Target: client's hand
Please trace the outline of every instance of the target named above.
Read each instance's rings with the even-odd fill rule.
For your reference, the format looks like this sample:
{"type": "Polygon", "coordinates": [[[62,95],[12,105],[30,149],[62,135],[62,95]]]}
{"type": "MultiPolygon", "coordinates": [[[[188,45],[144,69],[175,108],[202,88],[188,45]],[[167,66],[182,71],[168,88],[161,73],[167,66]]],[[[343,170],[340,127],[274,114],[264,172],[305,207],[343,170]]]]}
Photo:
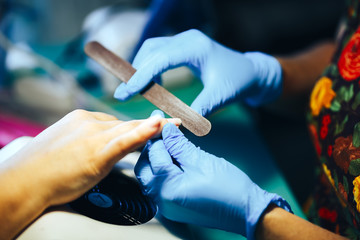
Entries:
{"type": "Polygon", "coordinates": [[[66,203],[75,199],[83,194],[108,174],[114,164],[128,153],[145,144],[147,140],[160,134],[163,126],[169,121],[180,125],[180,119],[163,119],[159,116],[150,118],[146,120],[138,120],[125,122],[118,120],[113,116],[103,113],[77,110],[70,113],[56,123],[45,130],[33,139],[9,159],[0,165],[0,185],[4,188],[0,192],[0,213],[2,217],[0,221],[0,238],[9,239],[28,224],[45,209],[50,206],[66,203]]]}
{"type": "MultiPolygon", "coordinates": [[[[116,119],[114,116],[98,112],[89,112],[82,110],[77,110],[70,113],[53,125],[45,130],[37,136],[19,152],[9,162],[12,171],[22,171],[22,178],[29,179],[30,184],[36,178],[36,183],[44,190],[43,194],[48,201],[49,205],[61,204],[73,200],[84,193],[109,173],[114,164],[123,157],[130,152],[145,144],[147,140],[161,133],[163,125],[169,121],[158,117],[153,117],[146,120],[137,120],[125,122],[116,119]]],[[[171,121],[179,123],[178,120],[171,119],[171,121]]]]}

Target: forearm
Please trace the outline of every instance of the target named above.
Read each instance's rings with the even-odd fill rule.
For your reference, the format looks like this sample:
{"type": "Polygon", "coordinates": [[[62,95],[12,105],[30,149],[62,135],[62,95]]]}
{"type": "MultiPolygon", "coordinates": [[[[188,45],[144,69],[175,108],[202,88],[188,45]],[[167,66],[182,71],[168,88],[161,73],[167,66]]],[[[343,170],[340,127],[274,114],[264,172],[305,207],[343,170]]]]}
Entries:
{"type": "Polygon", "coordinates": [[[0,166],[0,184],[2,187],[2,191],[0,191],[0,239],[12,239],[23,229],[41,214],[47,207],[47,200],[41,192],[43,187],[42,185],[33,181],[38,173],[35,171],[21,171],[22,167],[14,169],[8,166],[0,166]]]}
{"type": "Polygon", "coordinates": [[[330,41],[328,42],[323,42],[315,45],[300,53],[285,57],[276,57],[280,63],[282,68],[283,74],[283,94],[286,98],[286,96],[291,96],[295,94],[301,94],[309,92],[312,88],[315,82],[328,64],[329,64],[334,53],[336,44],[330,41]]]}
{"type": "Polygon", "coordinates": [[[322,228],[311,223],[305,220],[278,207],[270,206],[263,216],[258,224],[256,231],[256,239],[261,240],[270,240],[274,239],[278,240],[287,239],[295,240],[300,239],[316,239],[320,240],[322,239],[326,240],[339,239],[347,239],[322,228]]]}

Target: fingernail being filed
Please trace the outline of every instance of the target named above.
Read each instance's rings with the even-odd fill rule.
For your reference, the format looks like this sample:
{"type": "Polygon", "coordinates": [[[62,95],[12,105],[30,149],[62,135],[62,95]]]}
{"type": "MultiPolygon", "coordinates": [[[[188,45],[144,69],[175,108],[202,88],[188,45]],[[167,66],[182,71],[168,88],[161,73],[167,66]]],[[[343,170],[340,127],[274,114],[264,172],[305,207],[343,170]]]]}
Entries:
{"type": "Polygon", "coordinates": [[[168,122],[172,123],[178,127],[182,124],[182,122],[180,118],[170,118],[165,120],[169,121],[168,122]]]}
{"type": "Polygon", "coordinates": [[[154,126],[158,124],[160,120],[162,121],[161,124],[163,126],[167,123],[171,123],[178,127],[182,124],[182,122],[180,118],[165,118],[161,115],[159,114],[155,114],[150,117],[149,118],[149,125],[150,125],[154,126]]]}
{"type": "Polygon", "coordinates": [[[117,99],[121,101],[125,101],[129,99],[130,97],[130,96],[127,90],[125,83],[123,83],[119,85],[116,89],[113,96],[117,99]]]}
{"type": "Polygon", "coordinates": [[[182,124],[182,122],[180,118],[165,118],[165,117],[164,113],[160,110],[156,109],[158,110],[154,110],[151,114],[150,118],[154,117],[159,118],[163,118],[164,122],[163,123],[164,126],[167,123],[172,123],[178,127],[182,124]]]}

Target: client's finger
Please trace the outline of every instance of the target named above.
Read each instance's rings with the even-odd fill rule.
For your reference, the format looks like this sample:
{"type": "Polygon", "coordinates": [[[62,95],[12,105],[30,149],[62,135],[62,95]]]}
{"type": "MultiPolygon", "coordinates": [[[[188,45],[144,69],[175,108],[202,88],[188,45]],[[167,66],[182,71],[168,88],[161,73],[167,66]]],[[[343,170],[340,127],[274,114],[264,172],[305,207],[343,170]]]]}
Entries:
{"type": "Polygon", "coordinates": [[[135,120],[124,122],[120,122],[116,123],[116,121],[112,122],[106,122],[110,128],[105,132],[107,138],[110,140],[130,131],[136,128],[145,122],[152,118],[159,118],[160,123],[159,130],[155,136],[159,136],[163,127],[165,124],[170,122],[179,127],[181,124],[181,120],[177,118],[162,118],[158,115],[157,114],[145,120],[135,120]]]}
{"type": "Polygon", "coordinates": [[[103,121],[110,121],[119,120],[114,116],[106,113],[100,112],[91,112],[91,113],[94,117],[95,118],[98,120],[103,121]]]}
{"type": "Polygon", "coordinates": [[[161,133],[163,126],[169,121],[166,119],[164,119],[159,116],[155,116],[142,121],[138,126],[131,124],[132,128],[128,126],[124,125],[117,127],[111,128],[114,130],[112,133],[115,137],[111,139],[101,151],[100,154],[102,157],[99,158],[105,158],[108,163],[112,166],[114,164],[120,159],[129,153],[143,145],[150,139],[161,133]],[[125,132],[123,128],[128,129],[125,132]]]}

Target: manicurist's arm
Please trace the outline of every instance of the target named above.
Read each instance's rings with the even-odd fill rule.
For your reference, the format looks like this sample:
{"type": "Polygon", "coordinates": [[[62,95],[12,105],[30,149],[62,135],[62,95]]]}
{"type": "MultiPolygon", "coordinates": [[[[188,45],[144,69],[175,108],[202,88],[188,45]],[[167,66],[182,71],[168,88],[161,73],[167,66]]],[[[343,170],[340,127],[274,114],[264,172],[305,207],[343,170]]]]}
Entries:
{"type": "Polygon", "coordinates": [[[282,68],[283,86],[283,95],[288,96],[310,92],[316,81],[325,68],[330,62],[335,50],[336,45],[335,42],[322,42],[311,47],[298,53],[284,57],[277,57],[277,59],[280,63],[282,68]]]}
{"type": "Polygon", "coordinates": [[[23,229],[36,218],[48,207],[66,203],[79,197],[106,176],[116,162],[130,152],[145,144],[147,140],[159,134],[164,124],[169,121],[179,124],[179,119],[162,119],[158,117],[154,117],[144,120],[138,120],[123,122],[108,114],[96,112],[89,112],[82,110],[77,110],[70,113],[53,125],[42,132],[6,161],[0,165],[0,239],[12,239],[23,229]]]}
{"type": "Polygon", "coordinates": [[[256,232],[256,239],[259,240],[287,240],[285,239],[297,240],[304,239],[304,240],[311,239],[324,240],[347,239],[343,237],[313,224],[297,216],[286,211],[281,208],[274,206],[270,206],[260,220],[257,227],[256,232]]]}

